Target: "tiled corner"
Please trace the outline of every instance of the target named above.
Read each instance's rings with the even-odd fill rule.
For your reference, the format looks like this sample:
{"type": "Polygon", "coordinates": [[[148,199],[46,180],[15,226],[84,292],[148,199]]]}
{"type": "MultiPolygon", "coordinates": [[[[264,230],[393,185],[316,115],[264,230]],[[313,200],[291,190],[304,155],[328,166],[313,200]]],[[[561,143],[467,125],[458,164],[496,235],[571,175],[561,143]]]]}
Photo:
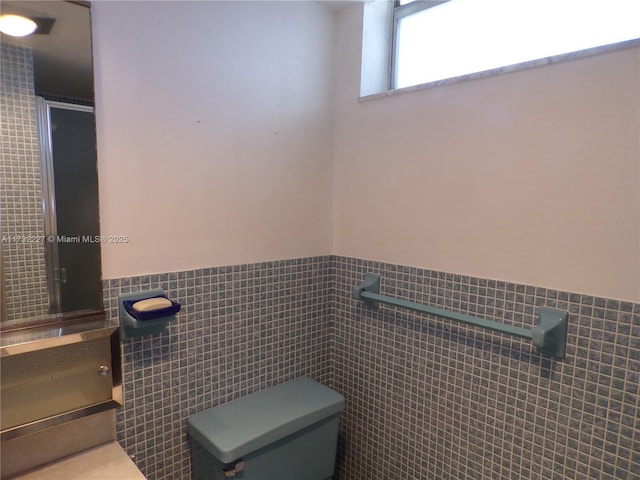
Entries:
{"type": "Polygon", "coordinates": [[[243,395],[303,375],[311,376],[346,396],[346,408],[342,415],[336,480],[388,479],[593,479],[640,479],[640,412],[638,407],[640,375],[640,305],[543,288],[338,256],[328,256],[117,279],[104,282],[105,302],[109,317],[117,317],[117,293],[160,287],[185,307],[166,334],[123,342],[124,406],[117,415],[117,435],[120,442],[149,480],[189,480],[190,472],[186,419],[195,413],[243,395]],[[375,312],[350,297],[352,288],[362,281],[365,271],[381,274],[381,293],[531,329],[540,305],[569,311],[568,358],[559,360],[539,355],[530,342],[387,306],[375,312]]]}

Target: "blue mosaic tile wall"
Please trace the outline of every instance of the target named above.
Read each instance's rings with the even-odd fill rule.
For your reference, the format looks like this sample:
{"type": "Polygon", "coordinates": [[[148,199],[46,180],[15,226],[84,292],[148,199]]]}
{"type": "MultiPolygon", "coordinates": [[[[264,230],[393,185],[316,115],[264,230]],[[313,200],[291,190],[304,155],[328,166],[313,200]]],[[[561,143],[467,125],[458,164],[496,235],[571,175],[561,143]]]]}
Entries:
{"type": "Polygon", "coordinates": [[[104,298],[108,317],[117,318],[117,294],[162,287],[171,298],[181,303],[183,308],[165,334],[124,341],[122,345],[124,405],[116,414],[116,429],[119,442],[149,480],[190,480],[189,450],[186,429],[187,418],[196,413],[241,396],[304,375],[328,384],[330,363],[327,314],[329,281],[327,257],[312,258],[204,269],[192,271],[109,280],[104,282],[104,298]]]}
{"type": "Polygon", "coordinates": [[[561,291],[350,258],[332,257],[332,386],[346,396],[346,409],[342,417],[339,480],[374,479],[525,479],[529,480],[568,479],[640,479],[640,305],[561,291]],[[351,288],[362,282],[365,271],[381,274],[381,293],[531,329],[540,305],[568,310],[570,324],[566,360],[556,360],[538,354],[530,342],[383,305],[378,312],[370,310],[360,301],[351,300],[351,288]]]}
{"type": "Polygon", "coordinates": [[[190,415],[237,397],[301,375],[309,375],[344,394],[348,403],[342,416],[336,479],[489,479],[640,479],[640,305],[536,287],[343,257],[327,256],[112,280],[105,282],[105,300],[109,316],[115,317],[117,293],[160,287],[185,306],[167,334],[123,342],[124,406],[117,414],[117,438],[149,480],[188,480],[190,476],[186,421],[190,415]],[[362,281],[365,271],[382,275],[381,293],[531,329],[539,306],[549,306],[569,311],[570,323],[567,358],[561,361],[539,355],[530,342],[386,306],[375,312],[350,297],[352,288],[362,281]]]}
{"type": "Polygon", "coordinates": [[[34,88],[33,54],[31,48],[0,42],[0,117],[2,121],[0,132],[0,202],[2,206],[2,215],[0,227],[3,239],[4,283],[6,294],[8,322],[18,323],[26,318],[34,318],[48,313],[49,304],[43,242],[33,241],[33,237],[41,237],[44,232],[44,224],[37,109],[34,88]]]}

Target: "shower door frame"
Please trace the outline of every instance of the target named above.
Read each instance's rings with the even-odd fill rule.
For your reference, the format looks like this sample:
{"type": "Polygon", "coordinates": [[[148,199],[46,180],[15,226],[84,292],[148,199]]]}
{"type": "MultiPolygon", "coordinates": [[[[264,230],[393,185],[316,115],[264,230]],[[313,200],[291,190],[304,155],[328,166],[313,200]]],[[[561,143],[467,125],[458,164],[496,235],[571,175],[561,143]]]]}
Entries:
{"type": "Polygon", "coordinates": [[[47,286],[49,297],[49,312],[54,314],[62,312],[62,304],[61,283],[66,281],[64,269],[60,269],[59,251],[56,240],[58,236],[53,153],[53,143],[51,113],[51,108],[54,108],[93,113],[94,107],[47,100],[41,97],[37,97],[37,105],[41,159],[42,197],[42,204],[44,220],[44,233],[45,237],[44,246],[47,286]]]}

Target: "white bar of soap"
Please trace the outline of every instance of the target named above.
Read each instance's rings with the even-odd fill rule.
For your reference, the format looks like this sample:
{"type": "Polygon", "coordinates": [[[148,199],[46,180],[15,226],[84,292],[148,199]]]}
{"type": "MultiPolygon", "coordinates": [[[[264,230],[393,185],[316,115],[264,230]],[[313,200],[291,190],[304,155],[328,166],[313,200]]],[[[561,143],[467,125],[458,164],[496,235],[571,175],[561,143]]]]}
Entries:
{"type": "Polygon", "coordinates": [[[172,302],[166,298],[151,298],[143,300],[134,303],[132,306],[134,310],[141,312],[158,310],[172,306],[172,302]]]}

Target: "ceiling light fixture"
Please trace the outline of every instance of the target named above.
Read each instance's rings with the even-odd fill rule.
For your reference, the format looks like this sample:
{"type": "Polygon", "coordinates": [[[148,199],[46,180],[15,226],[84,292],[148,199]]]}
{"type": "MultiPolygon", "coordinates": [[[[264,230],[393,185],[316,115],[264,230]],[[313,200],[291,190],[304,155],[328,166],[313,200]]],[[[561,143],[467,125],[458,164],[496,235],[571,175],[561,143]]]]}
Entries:
{"type": "Polygon", "coordinates": [[[6,14],[7,15],[0,15],[0,32],[15,37],[23,37],[31,34],[36,30],[37,26],[36,22],[28,18],[22,16],[6,14]]]}

